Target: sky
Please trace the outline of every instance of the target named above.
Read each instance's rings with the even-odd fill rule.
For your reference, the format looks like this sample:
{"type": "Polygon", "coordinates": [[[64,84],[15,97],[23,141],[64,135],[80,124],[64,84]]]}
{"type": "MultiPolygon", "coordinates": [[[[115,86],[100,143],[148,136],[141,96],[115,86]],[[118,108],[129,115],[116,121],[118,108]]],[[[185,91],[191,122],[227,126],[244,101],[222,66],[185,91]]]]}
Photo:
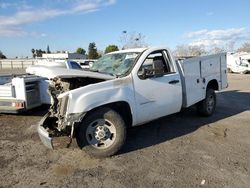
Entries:
{"type": "Polygon", "coordinates": [[[242,43],[250,41],[250,0],[141,0],[36,0],[0,0],[0,51],[9,58],[14,57],[31,57],[31,48],[46,50],[48,44],[51,51],[59,51],[64,50],[73,52],[79,47],[87,49],[90,42],[95,42],[98,50],[103,51],[105,47],[111,44],[122,46],[120,39],[125,30],[128,34],[137,33],[143,33],[145,43],[149,46],[165,46],[173,49],[178,45],[204,45],[207,49],[215,46],[222,47],[233,43],[235,48],[239,47],[242,43]]]}

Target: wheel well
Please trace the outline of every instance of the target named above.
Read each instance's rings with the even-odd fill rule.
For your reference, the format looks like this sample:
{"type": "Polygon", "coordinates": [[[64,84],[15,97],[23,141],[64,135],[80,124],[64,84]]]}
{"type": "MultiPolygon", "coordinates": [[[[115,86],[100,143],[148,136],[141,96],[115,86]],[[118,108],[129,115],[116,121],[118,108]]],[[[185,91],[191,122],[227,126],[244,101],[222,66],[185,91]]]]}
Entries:
{"type": "Polygon", "coordinates": [[[214,90],[219,90],[219,88],[217,80],[214,79],[214,80],[209,81],[208,86],[207,84],[207,89],[211,89],[210,88],[214,90]]]}
{"type": "Polygon", "coordinates": [[[100,106],[97,107],[89,111],[88,111],[86,115],[100,108],[105,107],[111,108],[111,109],[115,111],[121,115],[127,127],[131,127],[132,125],[133,118],[132,117],[132,113],[130,107],[128,103],[124,101],[118,101],[120,102],[116,102],[107,104],[100,106]]]}

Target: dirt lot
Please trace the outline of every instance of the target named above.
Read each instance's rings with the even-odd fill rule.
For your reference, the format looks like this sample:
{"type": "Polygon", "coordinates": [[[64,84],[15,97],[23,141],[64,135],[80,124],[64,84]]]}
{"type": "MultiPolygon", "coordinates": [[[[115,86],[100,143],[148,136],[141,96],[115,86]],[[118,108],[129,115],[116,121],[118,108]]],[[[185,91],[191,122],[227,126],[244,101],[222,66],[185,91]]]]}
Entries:
{"type": "Polygon", "coordinates": [[[50,150],[45,148],[40,141],[36,131],[36,125],[46,111],[40,109],[21,115],[0,115],[0,125],[1,129],[0,142],[0,187],[124,187],[233,187],[250,187],[250,75],[229,75],[229,88],[225,91],[218,94],[218,107],[213,117],[207,118],[198,117],[194,109],[187,109],[178,114],[163,118],[143,126],[130,129],[126,145],[120,153],[112,158],[100,159],[94,159],[89,157],[82,151],[77,148],[50,150]]]}

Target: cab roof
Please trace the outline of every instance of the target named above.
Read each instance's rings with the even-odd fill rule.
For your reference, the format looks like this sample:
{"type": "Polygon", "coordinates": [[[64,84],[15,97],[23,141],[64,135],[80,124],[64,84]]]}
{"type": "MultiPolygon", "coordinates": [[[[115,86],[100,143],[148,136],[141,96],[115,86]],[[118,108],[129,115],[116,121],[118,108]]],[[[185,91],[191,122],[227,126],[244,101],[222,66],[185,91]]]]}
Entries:
{"type": "Polygon", "coordinates": [[[125,53],[133,52],[137,53],[141,53],[146,50],[148,49],[146,48],[131,48],[133,49],[129,49],[121,50],[109,53],[108,54],[125,53]]]}

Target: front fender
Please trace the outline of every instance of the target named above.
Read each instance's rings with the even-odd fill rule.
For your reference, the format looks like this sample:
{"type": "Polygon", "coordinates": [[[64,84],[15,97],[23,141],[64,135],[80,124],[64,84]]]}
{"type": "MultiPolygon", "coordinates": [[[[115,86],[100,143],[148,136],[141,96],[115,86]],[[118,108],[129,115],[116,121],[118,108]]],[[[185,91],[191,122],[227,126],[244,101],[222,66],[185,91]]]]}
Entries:
{"type": "Polygon", "coordinates": [[[76,89],[69,92],[69,101],[67,111],[68,114],[79,113],[87,112],[95,108],[106,104],[123,101],[128,103],[131,109],[132,114],[133,113],[135,108],[134,100],[134,96],[133,83],[131,78],[129,77],[125,77],[127,78],[120,78],[91,85],[76,89]]]}

